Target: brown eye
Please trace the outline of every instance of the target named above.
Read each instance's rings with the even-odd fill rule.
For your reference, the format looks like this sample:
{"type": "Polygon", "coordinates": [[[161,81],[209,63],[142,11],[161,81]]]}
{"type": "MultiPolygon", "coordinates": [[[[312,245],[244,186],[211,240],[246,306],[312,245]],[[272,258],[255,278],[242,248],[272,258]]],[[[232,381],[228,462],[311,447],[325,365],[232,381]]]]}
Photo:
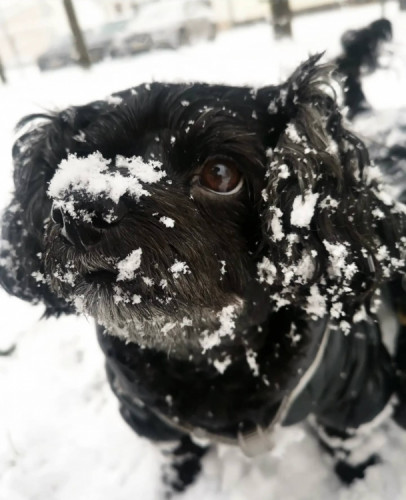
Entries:
{"type": "Polygon", "coordinates": [[[229,194],[237,191],[242,185],[242,176],[236,165],[232,160],[224,159],[220,159],[216,159],[208,160],[203,167],[200,174],[200,184],[212,191],[223,194],[229,194]]]}

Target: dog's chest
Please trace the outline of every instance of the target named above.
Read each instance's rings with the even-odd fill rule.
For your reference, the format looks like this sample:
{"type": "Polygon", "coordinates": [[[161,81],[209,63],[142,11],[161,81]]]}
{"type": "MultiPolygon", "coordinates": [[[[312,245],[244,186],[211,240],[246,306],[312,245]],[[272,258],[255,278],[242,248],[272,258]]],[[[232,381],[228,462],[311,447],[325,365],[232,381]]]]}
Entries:
{"type": "MultiPolygon", "coordinates": [[[[100,344],[107,358],[108,369],[113,373],[113,389],[120,400],[147,408],[170,423],[190,429],[204,429],[209,432],[226,437],[234,437],[240,432],[260,426],[266,428],[275,417],[285,396],[296,386],[297,380],[293,373],[303,373],[310,360],[314,358],[313,345],[308,351],[308,360],[299,355],[293,360],[294,370],[283,369],[284,359],[277,359],[271,356],[263,362],[259,356],[257,370],[253,370],[247,360],[245,351],[242,347],[234,352],[233,361],[222,374],[211,363],[197,364],[182,360],[169,359],[166,353],[141,348],[134,343],[126,343],[118,338],[107,334],[99,326],[98,331],[100,344]]],[[[319,345],[315,341],[314,350],[319,345]]]]}

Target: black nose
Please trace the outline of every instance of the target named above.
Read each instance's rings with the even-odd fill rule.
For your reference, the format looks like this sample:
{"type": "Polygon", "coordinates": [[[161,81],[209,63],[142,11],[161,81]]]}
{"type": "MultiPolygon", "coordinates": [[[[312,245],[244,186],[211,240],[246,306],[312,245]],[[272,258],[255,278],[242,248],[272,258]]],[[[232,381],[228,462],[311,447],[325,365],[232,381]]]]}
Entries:
{"type": "MultiPolygon", "coordinates": [[[[72,245],[81,250],[87,250],[101,241],[104,237],[106,233],[113,225],[106,222],[101,215],[95,212],[85,221],[79,217],[75,218],[58,206],[53,205],[51,215],[54,222],[61,226],[61,235],[72,245]]],[[[117,217],[114,221],[114,226],[119,220],[117,217]]],[[[120,214],[120,220],[123,214],[120,214]]]]}

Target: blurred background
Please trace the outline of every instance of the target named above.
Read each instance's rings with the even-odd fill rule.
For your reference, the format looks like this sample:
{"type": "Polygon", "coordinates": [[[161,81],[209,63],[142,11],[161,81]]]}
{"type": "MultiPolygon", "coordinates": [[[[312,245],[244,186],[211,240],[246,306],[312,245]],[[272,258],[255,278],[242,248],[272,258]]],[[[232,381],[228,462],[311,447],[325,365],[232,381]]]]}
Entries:
{"type": "Polygon", "coordinates": [[[74,6],[74,1],[36,0],[3,0],[0,6],[0,39],[1,55],[5,66],[13,67],[36,63],[41,71],[67,66],[76,62],[86,65],[90,62],[98,62],[108,57],[118,57],[153,49],[165,45],[174,48],[189,43],[196,38],[214,39],[218,30],[228,29],[238,24],[270,19],[281,14],[278,10],[297,14],[312,9],[333,7],[346,2],[330,0],[293,0],[282,2],[272,2],[262,0],[78,0],[74,6]],[[85,45],[81,46],[81,40],[76,31],[73,12],[75,10],[81,27],[85,45]],[[283,9],[277,7],[273,13],[277,3],[282,4],[283,9]]]}
{"type": "MultiPolygon", "coordinates": [[[[184,79],[219,80],[229,83],[259,83],[261,75],[267,80],[284,77],[300,60],[317,51],[326,51],[330,58],[340,53],[340,38],[346,30],[360,27],[380,17],[387,17],[398,22],[406,12],[406,0],[146,0],[0,0],[0,82],[14,86],[23,85],[24,95],[31,91],[35,94],[38,104],[49,105],[65,104],[56,89],[63,90],[64,95],[81,100],[79,93],[75,93],[76,83],[89,81],[89,75],[96,73],[103,81],[100,86],[108,92],[139,83],[139,79],[184,79]],[[46,89],[49,84],[51,88],[44,101],[40,89],[46,89]],[[190,50],[199,44],[200,50],[190,50]],[[69,80],[70,86],[63,85],[69,80]]],[[[103,97],[95,89],[95,98],[103,97]]]]}
{"type": "MultiPolygon", "coordinates": [[[[345,7],[349,23],[354,8],[367,4],[378,3],[384,16],[387,1],[355,0],[2,0],[0,4],[0,58],[3,66],[2,79],[7,79],[7,72],[35,65],[39,71],[49,71],[77,64],[87,67],[105,60],[133,56],[145,52],[163,48],[175,49],[204,40],[214,41],[217,35],[238,26],[261,22],[267,23],[275,38],[295,36],[295,21],[302,16],[324,11],[342,11],[345,7]]],[[[398,0],[400,9],[406,9],[406,0],[398,0]]]]}

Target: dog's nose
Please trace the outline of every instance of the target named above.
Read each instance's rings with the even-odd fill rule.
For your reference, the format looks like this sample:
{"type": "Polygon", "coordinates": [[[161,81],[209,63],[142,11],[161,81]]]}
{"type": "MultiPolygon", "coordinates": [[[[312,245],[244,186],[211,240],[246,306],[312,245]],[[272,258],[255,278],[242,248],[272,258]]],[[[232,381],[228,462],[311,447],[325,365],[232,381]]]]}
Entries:
{"type": "Polygon", "coordinates": [[[61,234],[67,241],[77,248],[82,250],[86,250],[90,247],[101,241],[104,229],[78,219],[75,219],[58,207],[53,207],[51,216],[52,216],[53,221],[61,226],[61,234]]]}
{"type": "MultiPolygon", "coordinates": [[[[83,250],[87,250],[101,241],[106,233],[113,225],[105,221],[101,215],[96,212],[92,212],[92,216],[89,217],[89,221],[78,218],[74,218],[68,213],[54,204],[52,208],[51,216],[54,222],[61,226],[61,235],[71,244],[77,248],[83,250]]],[[[114,224],[120,221],[118,217],[114,219],[114,224]]],[[[120,220],[122,216],[120,213],[120,220]]]]}

